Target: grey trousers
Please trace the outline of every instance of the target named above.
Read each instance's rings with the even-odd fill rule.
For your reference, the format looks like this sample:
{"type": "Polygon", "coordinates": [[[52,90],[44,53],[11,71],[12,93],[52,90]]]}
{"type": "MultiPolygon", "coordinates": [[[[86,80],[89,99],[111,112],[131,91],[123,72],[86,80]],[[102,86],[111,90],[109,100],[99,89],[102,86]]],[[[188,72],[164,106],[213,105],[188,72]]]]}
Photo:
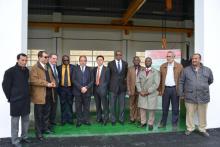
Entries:
{"type": "Polygon", "coordinates": [[[29,113],[28,115],[20,116],[17,117],[11,116],[11,140],[12,144],[16,144],[20,142],[18,135],[19,129],[19,121],[21,116],[21,139],[26,139],[28,136],[29,120],[29,113]]]}

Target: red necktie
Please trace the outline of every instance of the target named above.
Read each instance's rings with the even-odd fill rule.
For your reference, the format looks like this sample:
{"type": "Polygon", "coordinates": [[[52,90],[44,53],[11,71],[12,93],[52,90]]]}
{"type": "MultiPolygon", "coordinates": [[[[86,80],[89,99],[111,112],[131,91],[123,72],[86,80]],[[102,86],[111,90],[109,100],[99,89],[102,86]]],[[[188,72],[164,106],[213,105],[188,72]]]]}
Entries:
{"type": "Polygon", "coordinates": [[[146,75],[147,77],[150,71],[149,69],[146,69],[146,75]]]}
{"type": "Polygon", "coordinates": [[[99,85],[100,77],[100,67],[97,68],[98,72],[97,70],[96,82],[96,85],[99,85]]]}

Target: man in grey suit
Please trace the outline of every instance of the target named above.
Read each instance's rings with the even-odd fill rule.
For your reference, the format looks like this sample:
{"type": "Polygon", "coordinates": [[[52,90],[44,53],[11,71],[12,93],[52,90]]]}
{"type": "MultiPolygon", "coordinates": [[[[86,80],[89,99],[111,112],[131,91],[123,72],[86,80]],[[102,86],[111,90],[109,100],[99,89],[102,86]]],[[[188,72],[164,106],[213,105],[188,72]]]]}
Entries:
{"type": "Polygon", "coordinates": [[[115,111],[116,103],[118,97],[119,107],[119,123],[122,125],[124,125],[124,120],[125,120],[124,116],[125,104],[125,96],[127,88],[126,79],[128,69],[128,65],[126,61],[122,60],[122,52],[120,51],[116,51],[115,54],[115,60],[112,61],[108,63],[108,66],[110,70],[110,80],[109,89],[111,97],[110,100],[110,114],[112,125],[114,126],[116,122],[115,111]]]}
{"type": "Polygon", "coordinates": [[[149,131],[153,130],[153,126],[155,118],[155,112],[157,105],[157,101],[158,93],[159,93],[157,90],[159,86],[160,82],[160,76],[159,71],[151,67],[152,61],[153,60],[149,57],[148,56],[145,60],[145,64],[146,68],[141,70],[137,78],[136,83],[137,91],[139,92],[138,105],[139,109],[140,107],[141,125],[141,127],[146,127],[147,123],[146,118],[146,113],[147,109],[149,111],[148,128],[149,131]]]}
{"type": "Polygon", "coordinates": [[[98,65],[99,66],[95,67],[93,72],[94,76],[94,96],[96,104],[97,122],[102,124],[106,125],[108,120],[108,98],[107,100],[108,85],[110,77],[109,69],[105,66],[103,65],[104,59],[105,58],[101,55],[99,55],[98,57],[97,55],[96,61],[98,65]],[[103,110],[102,108],[103,106],[103,110]]]}

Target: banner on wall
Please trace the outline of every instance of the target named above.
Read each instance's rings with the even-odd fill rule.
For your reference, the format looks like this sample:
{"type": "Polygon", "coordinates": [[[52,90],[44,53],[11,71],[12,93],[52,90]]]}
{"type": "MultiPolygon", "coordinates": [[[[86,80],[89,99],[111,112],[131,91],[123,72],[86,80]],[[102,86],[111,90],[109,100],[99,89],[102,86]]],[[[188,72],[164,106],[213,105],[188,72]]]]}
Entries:
{"type": "MultiPolygon", "coordinates": [[[[145,53],[145,58],[147,57],[151,57],[152,59],[152,66],[158,70],[160,70],[160,66],[164,63],[167,62],[166,55],[167,57],[167,52],[169,51],[173,51],[175,54],[175,61],[179,63],[181,62],[181,50],[179,49],[172,49],[168,50],[170,49],[164,50],[165,49],[161,49],[159,50],[146,50],[145,53]]],[[[158,103],[157,108],[158,110],[162,110],[162,97],[160,96],[158,96],[158,103]]],[[[171,104],[170,106],[170,111],[171,109],[171,104]]]]}
{"type": "Polygon", "coordinates": [[[152,65],[153,67],[159,70],[159,69],[161,65],[162,64],[166,62],[167,62],[166,58],[168,50],[169,51],[173,51],[175,54],[175,61],[179,63],[181,62],[181,50],[179,49],[169,49],[171,50],[167,49],[165,50],[163,49],[159,50],[146,50],[145,53],[145,58],[147,57],[151,57],[152,59],[152,63],[153,61],[152,65]]]}

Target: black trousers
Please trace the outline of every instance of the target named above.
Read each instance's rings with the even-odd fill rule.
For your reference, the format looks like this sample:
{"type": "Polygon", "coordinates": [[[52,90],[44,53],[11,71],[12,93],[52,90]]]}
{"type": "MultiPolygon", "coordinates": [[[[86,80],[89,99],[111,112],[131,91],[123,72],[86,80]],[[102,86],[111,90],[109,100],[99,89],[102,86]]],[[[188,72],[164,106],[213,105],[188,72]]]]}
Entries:
{"type": "Polygon", "coordinates": [[[80,123],[86,122],[90,122],[89,114],[90,112],[90,106],[91,96],[89,96],[85,94],[81,94],[80,96],[75,96],[75,102],[76,114],[77,122],[80,123]]]}
{"type": "Polygon", "coordinates": [[[97,117],[97,121],[103,120],[105,122],[109,121],[108,120],[108,106],[107,91],[106,89],[102,89],[102,87],[96,86],[94,88],[94,96],[96,104],[96,111],[97,117]]]}
{"type": "Polygon", "coordinates": [[[35,104],[34,107],[34,113],[35,125],[35,129],[36,133],[35,131],[37,137],[41,137],[43,132],[44,131],[49,129],[49,124],[50,126],[49,122],[50,108],[50,99],[52,98],[51,96],[47,96],[46,99],[46,103],[44,104],[35,104]]]}
{"type": "Polygon", "coordinates": [[[54,124],[55,126],[56,122],[56,115],[57,105],[57,101],[58,97],[57,92],[54,92],[54,100],[52,99],[50,99],[50,110],[49,121],[51,126],[49,127],[53,127],[54,124]]]}
{"type": "Polygon", "coordinates": [[[171,101],[172,109],[172,125],[177,125],[179,117],[179,96],[177,95],[176,88],[175,86],[171,87],[167,87],[166,85],[163,96],[162,97],[162,111],[163,111],[161,123],[164,125],[166,125],[167,121],[168,114],[169,110],[170,103],[171,101]]]}
{"type": "Polygon", "coordinates": [[[72,123],[73,123],[73,100],[72,87],[60,87],[60,96],[61,112],[61,123],[67,123],[65,122],[72,123]]]}

